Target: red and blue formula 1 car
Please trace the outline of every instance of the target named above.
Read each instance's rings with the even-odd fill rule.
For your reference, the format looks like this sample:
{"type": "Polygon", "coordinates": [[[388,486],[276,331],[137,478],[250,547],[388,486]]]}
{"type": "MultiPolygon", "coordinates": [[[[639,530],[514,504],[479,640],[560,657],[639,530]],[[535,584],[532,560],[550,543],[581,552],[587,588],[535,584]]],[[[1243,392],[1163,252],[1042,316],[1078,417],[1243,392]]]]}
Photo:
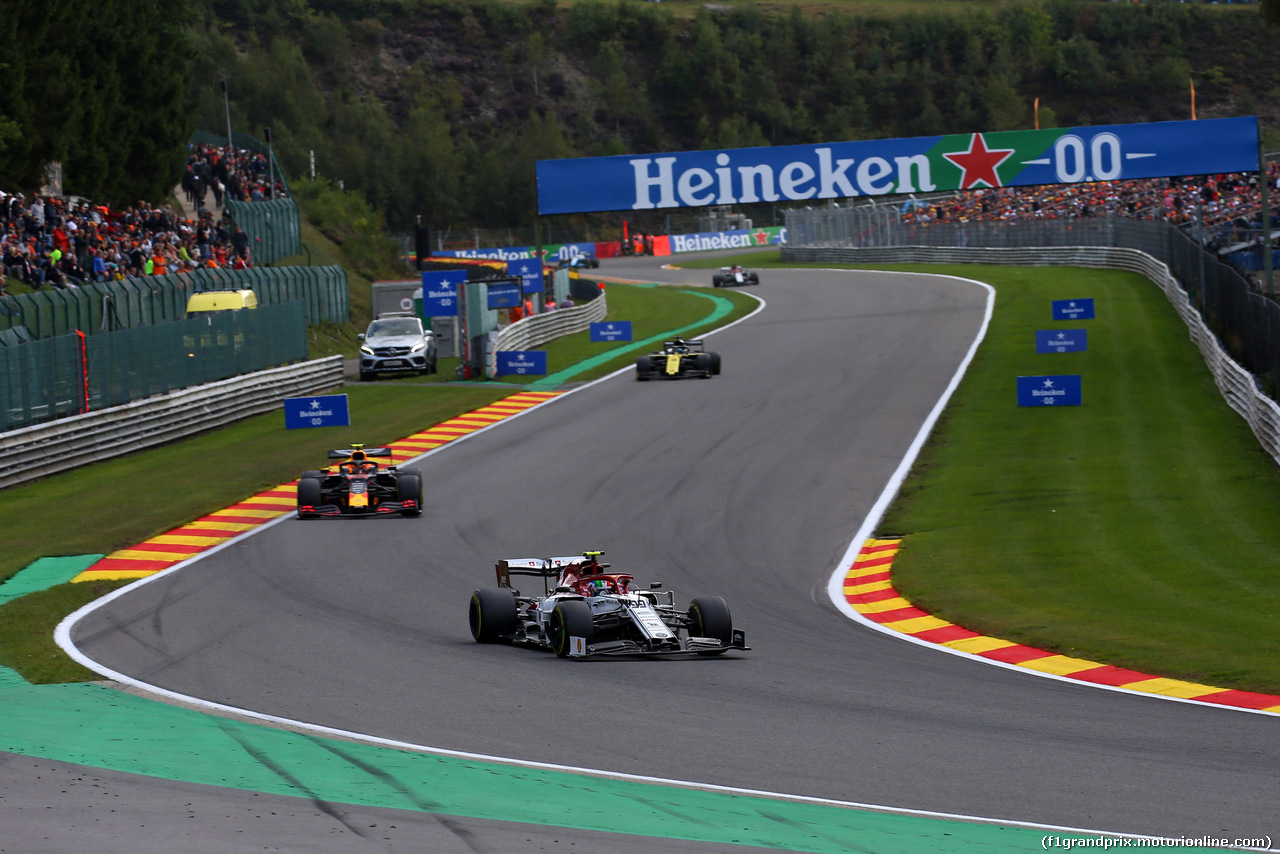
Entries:
{"type": "Polygon", "coordinates": [[[339,461],[325,469],[304,472],[297,485],[297,514],[300,520],[325,516],[368,515],[399,513],[404,516],[420,516],[423,508],[423,490],[421,477],[417,472],[400,471],[393,465],[381,466],[373,457],[390,458],[392,454],[389,448],[365,449],[361,444],[354,444],[351,448],[329,451],[329,459],[339,461]]]}

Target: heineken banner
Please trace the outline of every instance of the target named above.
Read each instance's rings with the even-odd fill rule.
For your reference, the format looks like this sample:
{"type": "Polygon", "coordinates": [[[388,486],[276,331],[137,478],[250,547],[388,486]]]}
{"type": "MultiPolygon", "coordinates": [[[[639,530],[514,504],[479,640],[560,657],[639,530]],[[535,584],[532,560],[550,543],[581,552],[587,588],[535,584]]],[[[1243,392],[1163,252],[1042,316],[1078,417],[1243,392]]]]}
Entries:
{"type": "Polygon", "coordinates": [[[830,199],[860,196],[1149,178],[1258,170],[1259,163],[1257,118],[1236,118],[963,134],[912,138],[538,161],[536,169],[539,214],[546,215],[595,211],[612,211],[830,199]]]}

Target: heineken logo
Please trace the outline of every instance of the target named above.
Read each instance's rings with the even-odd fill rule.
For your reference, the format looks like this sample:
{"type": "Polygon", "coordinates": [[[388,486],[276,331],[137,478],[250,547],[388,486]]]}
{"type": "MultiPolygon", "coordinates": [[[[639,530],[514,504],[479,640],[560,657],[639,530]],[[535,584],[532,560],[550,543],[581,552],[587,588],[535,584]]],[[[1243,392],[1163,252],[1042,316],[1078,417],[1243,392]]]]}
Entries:
{"type": "Polygon", "coordinates": [[[981,185],[991,188],[995,188],[1003,186],[996,169],[1015,153],[1015,149],[988,149],[982,133],[976,133],[972,135],[969,149],[961,153],[943,153],[942,157],[963,171],[958,189],[965,190],[981,185]]]}
{"type": "Polygon", "coordinates": [[[968,133],[931,137],[862,141],[541,161],[536,164],[539,214],[637,210],[724,205],[823,201],[868,196],[1248,171],[1258,169],[1256,117],[1039,130],[968,133]],[[593,188],[591,193],[579,192],[584,185],[593,188]]]}

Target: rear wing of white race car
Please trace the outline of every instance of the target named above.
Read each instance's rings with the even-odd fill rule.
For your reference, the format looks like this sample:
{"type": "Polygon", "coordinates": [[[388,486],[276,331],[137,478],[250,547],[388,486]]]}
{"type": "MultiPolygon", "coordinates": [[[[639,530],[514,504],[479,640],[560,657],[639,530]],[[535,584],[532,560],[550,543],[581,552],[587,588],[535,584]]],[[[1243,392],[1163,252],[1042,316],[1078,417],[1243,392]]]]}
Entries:
{"type": "Polygon", "coordinates": [[[548,589],[547,579],[557,578],[565,567],[581,565],[588,559],[582,555],[565,557],[504,559],[497,562],[495,568],[498,587],[514,589],[511,580],[511,575],[520,575],[544,578],[544,592],[548,589]]]}

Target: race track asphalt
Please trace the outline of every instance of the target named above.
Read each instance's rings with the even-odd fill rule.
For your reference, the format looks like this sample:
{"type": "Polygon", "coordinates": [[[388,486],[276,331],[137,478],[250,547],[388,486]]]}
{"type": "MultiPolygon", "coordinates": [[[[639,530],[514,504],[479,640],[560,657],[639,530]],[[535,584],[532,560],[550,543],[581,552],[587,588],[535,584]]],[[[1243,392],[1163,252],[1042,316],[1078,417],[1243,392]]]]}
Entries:
{"type": "MultiPolygon", "coordinates": [[[[81,620],[71,632],[79,651],[102,666],[172,692],[279,717],[406,743],[526,761],[959,815],[1164,836],[1262,836],[1275,831],[1278,747],[1276,718],[1179,704],[1046,680],[936,653],[866,629],[843,616],[826,597],[830,575],[973,341],[984,315],[986,289],[957,279],[881,273],[768,270],[751,290],[768,302],[765,311],[706,340],[723,358],[724,372],[713,380],[637,383],[626,374],[581,390],[432,454],[415,465],[428,487],[421,519],[284,521],[119,597],[81,620]],[[465,608],[472,588],[491,585],[498,558],[572,554],[595,547],[641,582],[662,581],[684,599],[707,592],[725,595],[753,650],[713,659],[567,662],[539,652],[471,643],[465,608]]],[[[606,260],[603,274],[709,285],[710,271],[659,270],[652,259],[606,260]]],[[[480,850],[503,851],[500,824],[469,828],[480,850]]]]}

